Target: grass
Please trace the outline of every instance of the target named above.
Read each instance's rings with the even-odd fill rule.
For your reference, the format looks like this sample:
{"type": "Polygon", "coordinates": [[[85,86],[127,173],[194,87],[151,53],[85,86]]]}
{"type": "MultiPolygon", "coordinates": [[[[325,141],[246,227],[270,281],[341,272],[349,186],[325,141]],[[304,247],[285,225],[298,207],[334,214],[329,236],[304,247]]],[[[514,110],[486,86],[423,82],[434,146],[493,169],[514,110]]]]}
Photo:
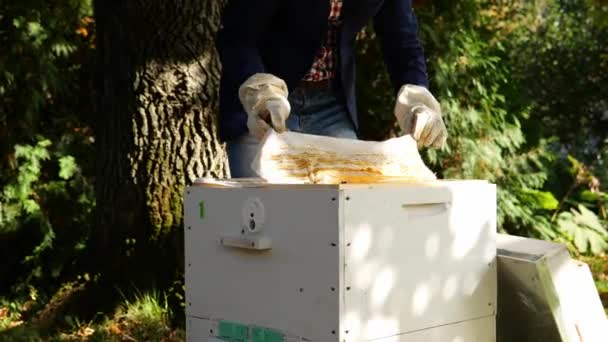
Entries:
{"type": "Polygon", "coordinates": [[[92,334],[92,340],[105,341],[108,336],[117,337],[121,340],[153,341],[170,340],[172,335],[172,330],[170,326],[171,313],[169,309],[166,297],[154,292],[141,295],[137,295],[133,301],[126,300],[124,304],[118,308],[113,318],[105,322],[102,326],[102,328],[97,330],[97,334],[92,334]]]}
{"type": "Polygon", "coordinates": [[[0,341],[46,341],[50,342],[69,341],[111,342],[134,341],[149,341],[176,342],[185,340],[185,332],[180,328],[171,327],[171,319],[172,313],[167,302],[166,296],[156,292],[139,294],[130,300],[125,299],[123,303],[117,307],[115,313],[97,321],[82,322],[76,317],[64,316],[62,326],[47,334],[33,322],[25,322],[22,318],[22,313],[17,304],[11,308],[3,306],[0,310],[0,341]]]}

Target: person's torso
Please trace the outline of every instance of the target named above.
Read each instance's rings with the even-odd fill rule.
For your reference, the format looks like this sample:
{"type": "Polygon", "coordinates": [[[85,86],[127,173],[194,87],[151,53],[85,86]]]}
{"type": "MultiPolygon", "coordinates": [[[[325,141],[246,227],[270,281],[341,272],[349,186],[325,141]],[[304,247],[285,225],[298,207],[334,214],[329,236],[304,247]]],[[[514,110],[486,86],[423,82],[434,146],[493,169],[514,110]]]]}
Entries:
{"type": "MultiPolygon", "coordinates": [[[[331,0],[282,0],[276,15],[271,19],[266,31],[262,33],[259,48],[265,64],[270,71],[287,77],[287,82],[292,84],[308,73],[312,63],[326,40],[330,15],[331,0]]],[[[356,35],[376,14],[384,0],[342,0],[342,6],[339,21],[340,25],[337,38],[339,51],[342,60],[352,58],[356,35]]]]}

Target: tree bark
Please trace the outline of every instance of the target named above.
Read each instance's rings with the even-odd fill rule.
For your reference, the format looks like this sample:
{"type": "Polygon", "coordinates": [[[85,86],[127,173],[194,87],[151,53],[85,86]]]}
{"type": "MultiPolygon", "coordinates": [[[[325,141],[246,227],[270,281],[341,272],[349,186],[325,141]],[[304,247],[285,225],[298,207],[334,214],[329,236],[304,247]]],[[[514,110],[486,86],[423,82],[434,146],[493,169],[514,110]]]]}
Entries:
{"type": "Polygon", "coordinates": [[[96,0],[94,4],[97,27],[98,72],[95,93],[97,100],[96,126],[97,164],[96,194],[97,202],[97,233],[93,240],[98,252],[109,251],[115,259],[99,261],[106,264],[120,262],[122,253],[139,244],[162,240],[173,235],[174,248],[181,249],[182,202],[184,187],[198,177],[207,176],[221,177],[226,175],[226,154],[216,132],[216,120],[220,65],[214,46],[214,37],[218,28],[222,1],[192,0],[103,0],[96,0]]]}

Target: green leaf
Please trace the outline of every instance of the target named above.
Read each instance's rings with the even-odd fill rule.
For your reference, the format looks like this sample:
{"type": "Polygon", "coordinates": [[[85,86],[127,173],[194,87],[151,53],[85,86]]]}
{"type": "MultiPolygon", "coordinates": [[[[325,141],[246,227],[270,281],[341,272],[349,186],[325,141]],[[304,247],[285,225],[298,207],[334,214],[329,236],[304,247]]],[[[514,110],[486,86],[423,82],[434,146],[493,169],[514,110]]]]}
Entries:
{"type": "Polygon", "coordinates": [[[40,208],[37,202],[32,199],[24,199],[22,203],[24,209],[26,213],[31,214],[33,214],[39,212],[40,208]]]}
{"type": "Polygon", "coordinates": [[[578,251],[584,254],[586,253],[599,254],[608,250],[608,243],[606,239],[608,235],[604,226],[597,215],[582,205],[578,205],[578,210],[572,208],[570,212],[563,212],[558,215],[558,228],[574,245],[578,251]]]}
{"type": "Polygon", "coordinates": [[[79,171],[79,168],[75,161],[74,157],[67,155],[69,156],[64,156],[59,159],[59,164],[60,168],[59,173],[59,177],[65,180],[67,180],[71,178],[75,173],[79,171]]]}
{"type": "Polygon", "coordinates": [[[602,192],[593,192],[589,190],[583,190],[580,195],[582,200],[591,202],[598,201],[608,201],[608,193],[602,192]]]}
{"type": "Polygon", "coordinates": [[[605,229],[600,220],[595,213],[587,208],[583,205],[578,205],[580,215],[576,216],[578,225],[583,225],[597,231],[600,234],[604,236],[608,236],[608,234],[605,229]]]}
{"type": "Polygon", "coordinates": [[[537,190],[531,189],[522,189],[522,199],[536,207],[547,210],[554,210],[558,207],[559,203],[558,201],[551,192],[537,190]]]}
{"type": "Polygon", "coordinates": [[[25,19],[21,16],[18,17],[13,19],[13,25],[15,28],[19,28],[22,27],[22,26],[25,21],[25,19]]]}
{"type": "Polygon", "coordinates": [[[583,163],[582,163],[575,158],[571,155],[568,155],[567,157],[570,163],[570,167],[569,170],[572,175],[576,175],[581,168],[583,167],[583,163]]]}

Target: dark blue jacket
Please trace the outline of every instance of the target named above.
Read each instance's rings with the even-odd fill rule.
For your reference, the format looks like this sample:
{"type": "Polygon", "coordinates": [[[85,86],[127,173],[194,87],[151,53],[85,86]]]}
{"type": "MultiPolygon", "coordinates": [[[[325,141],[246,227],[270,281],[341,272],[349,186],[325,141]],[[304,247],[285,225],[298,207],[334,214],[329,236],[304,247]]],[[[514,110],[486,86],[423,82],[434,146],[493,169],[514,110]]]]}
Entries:
{"type": "MultiPolygon", "coordinates": [[[[220,85],[220,108],[219,128],[220,138],[224,141],[233,139],[246,132],[246,115],[238,97],[238,89],[247,78],[255,73],[270,73],[284,80],[291,91],[309,70],[324,40],[327,30],[329,10],[329,0],[228,0],[222,16],[222,25],[217,36],[217,47],[222,65],[220,85]]],[[[355,67],[354,48],[356,34],[372,19],[374,28],[381,44],[383,55],[395,92],[405,83],[428,86],[423,50],[418,39],[418,24],[411,5],[411,0],[344,0],[342,12],[342,26],[340,37],[339,77],[346,97],[347,107],[354,122],[358,126],[355,91],[355,67]]]]}

